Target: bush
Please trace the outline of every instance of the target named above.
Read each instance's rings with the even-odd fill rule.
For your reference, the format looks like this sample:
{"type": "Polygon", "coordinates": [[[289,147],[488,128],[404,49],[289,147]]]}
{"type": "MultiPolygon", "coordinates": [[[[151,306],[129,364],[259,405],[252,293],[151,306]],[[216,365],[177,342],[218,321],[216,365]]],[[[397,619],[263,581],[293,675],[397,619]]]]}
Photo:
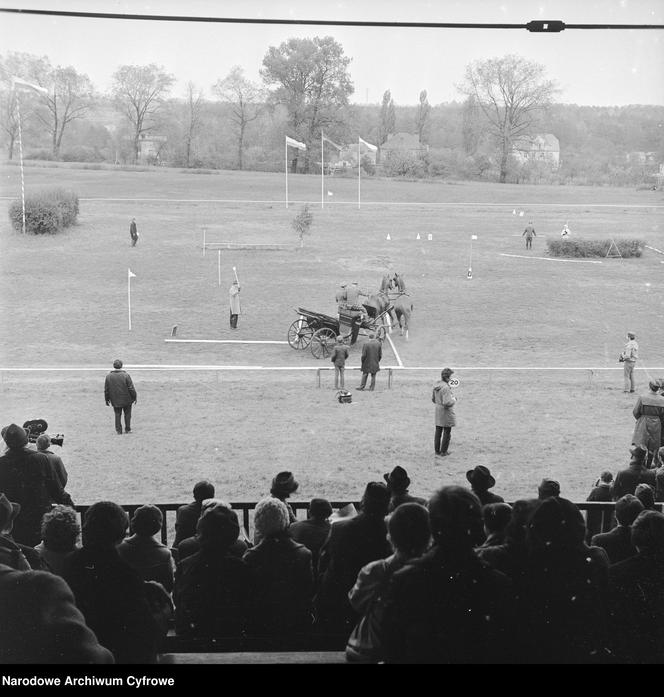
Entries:
{"type": "MultiPolygon", "coordinates": [[[[79,211],[79,200],[77,195],[73,192],[57,188],[55,189],[43,190],[25,197],[26,232],[33,234],[55,234],[69,226],[75,224],[79,211]]],[[[22,208],[20,200],[16,200],[10,205],[9,214],[13,227],[18,230],[22,230],[22,208]]]]}
{"type": "MultiPolygon", "coordinates": [[[[547,239],[548,255],[555,257],[606,257],[612,242],[611,239],[592,240],[569,238],[564,239],[547,239]]],[[[645,242],[639,239],[631,238],[624,239],[615,237],[614,241],[622,257],[641,257],[645,242]]]]}

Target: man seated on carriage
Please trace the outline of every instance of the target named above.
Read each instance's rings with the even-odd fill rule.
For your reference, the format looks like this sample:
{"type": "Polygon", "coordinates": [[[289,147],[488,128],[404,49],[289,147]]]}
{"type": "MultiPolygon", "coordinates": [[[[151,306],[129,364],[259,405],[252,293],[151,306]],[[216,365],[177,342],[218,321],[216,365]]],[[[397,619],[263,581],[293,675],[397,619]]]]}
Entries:
{"type": "Polygon", "coordinates": [[[336,297],[338,308],[340,324],[349,325],[351,334],[351,345],[355,344],[358,337],[361,324],[366,316],[365,309],[360,300],[360,296],[368,296],[368,293],[359,288],[359,284],[356,280],[348,287],[342,286],[336,297]]]}

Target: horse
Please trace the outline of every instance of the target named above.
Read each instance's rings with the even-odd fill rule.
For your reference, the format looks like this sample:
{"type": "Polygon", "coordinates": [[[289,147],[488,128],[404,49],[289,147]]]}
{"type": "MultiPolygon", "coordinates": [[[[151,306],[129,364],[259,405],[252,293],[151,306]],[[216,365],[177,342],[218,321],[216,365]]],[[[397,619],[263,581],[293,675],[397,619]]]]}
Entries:
{"type": "Polygon", "coordinates": [[[405,331],[406,340],[408,340],[409,326],[409,322],[413,306],[412,302],[407,294],[401,293],[394,301],[394,310],[400,330],[400,335],[403,336],[405,331]]]}

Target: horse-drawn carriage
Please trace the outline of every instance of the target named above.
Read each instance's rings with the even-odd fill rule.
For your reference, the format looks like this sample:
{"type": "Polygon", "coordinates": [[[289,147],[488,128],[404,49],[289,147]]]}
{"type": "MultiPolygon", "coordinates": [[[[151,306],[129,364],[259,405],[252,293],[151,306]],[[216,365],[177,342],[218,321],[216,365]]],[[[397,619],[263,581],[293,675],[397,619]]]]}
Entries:
{"type": "Polygon", "coordinates": [[[288,330],[288,342],[291,347],[297,350],[305,350],[308,346],[316,359],[329,357],[337,340],[337,336],[342,336],[344,341],[348,341],[352,334],[352,323],[358,323],[359,327],[358,335],[376,334],[377,338],[383,338],[386,334],[386,326],[389,322],[390,307],[371,318],[367,314],[352,310],[342,310],[338,318],[301,308],[297,310],[299,317],[290,326],[288,330]]]}

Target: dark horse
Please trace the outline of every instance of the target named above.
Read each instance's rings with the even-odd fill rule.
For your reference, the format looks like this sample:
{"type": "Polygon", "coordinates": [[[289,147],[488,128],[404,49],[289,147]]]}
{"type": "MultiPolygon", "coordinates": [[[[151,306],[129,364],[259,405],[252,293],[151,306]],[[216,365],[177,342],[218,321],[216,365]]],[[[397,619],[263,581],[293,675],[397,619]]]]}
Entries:
{"type": "Polygon", "coordinates": [[[406,285],[403,277],[399,272],[395,272],[392,276],[387,275],[383,277],[381,288],[385,287],[389,290],[394,290],[398,292],[397,296],[393,301],[393,313],[392,313],[394,324],[398,324],[400,329],[400,335],[406,334],[406,339],[408,339],[409,322],[411,313],[413,310],[413,305],[409,298],[410,297],[406,292],[406,285]]]}

